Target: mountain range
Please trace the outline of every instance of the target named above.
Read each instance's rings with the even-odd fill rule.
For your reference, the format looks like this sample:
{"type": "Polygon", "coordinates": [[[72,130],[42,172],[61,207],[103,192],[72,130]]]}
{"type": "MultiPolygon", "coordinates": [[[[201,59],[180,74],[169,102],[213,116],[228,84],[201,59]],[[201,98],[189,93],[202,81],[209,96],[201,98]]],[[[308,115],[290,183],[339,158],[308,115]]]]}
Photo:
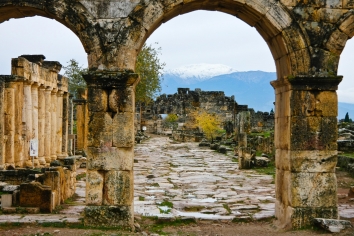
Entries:
{"type": "MultiPolygon", "coordinates": [[[[252,71],[245,71],[241,72],[225,65],[211,64],[195,64],[181,67],[176,69],[165,71],[163,75],[163,79],[161,85],[162,90],[160,94],[172,94],[177,93],[177,88],[189,88],[192,90],[199,88],[203,91],[224,91],[226,96],[230,96],[234,95],[236,102],[240,105],[248,105],[249,108],[252,108],[256,111],[268,112],[274,108],[275,95],[274,90],[270,84],[271,81],[276,80],[276,72],[252,71]]],[[[354,117],[354,104],[340,102],[338,105],[338,118],[342,120],[347,112],[354,117]]]]}

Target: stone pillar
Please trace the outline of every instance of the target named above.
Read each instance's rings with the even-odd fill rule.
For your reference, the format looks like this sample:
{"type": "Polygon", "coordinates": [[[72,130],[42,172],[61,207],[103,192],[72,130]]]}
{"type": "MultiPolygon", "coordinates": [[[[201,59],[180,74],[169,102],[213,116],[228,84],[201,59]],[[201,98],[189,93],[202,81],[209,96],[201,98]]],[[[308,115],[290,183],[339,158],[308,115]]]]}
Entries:
{"type": "MultiPolygon", "coordinates": [[[[73,94],[72,96],[70,93],[68,103],[69,101],[68,110],[68,134],[71,135],[73,134],[73,100],[73,94]]],[[[72,139],[68,139],[68,155],[70,156],[74,155],[73,150],[73,144],[74,140],[72,139]]]]}
{"type": "Polygon", "coordinates": [[[52,117],[51,99],[52,87],[46,87],[45,94],[45,129],[44,148],[44,154],[46,163],[50,163],[51,161],[51,149],[52,141],[51,143],[52,131],[52,117]]]}
{"type": "Polygon", "coordinates": [[[5,112],[4,114],[6,104],[5,101],[5,78],[1,76],[0,77],[0,141],[1,139],[0,146],[0,169],[2,169],[4,168],[5,160],[5,144],[4,140],[5,136],[4,128],[5,122],[5,112]]]}
{"type": "Polygon", "coordinates": [[[88,86],[88,104],[89,116],[87,159],[87,177],[85,219],[84,218],[85,225],[93,226],[104,225],[127,227],[133,228],[133,187],[134,131],[135,87],[138,80],[138,75],[136,74],[113,72],[108,72],[100,74],[91,73],[84,76],[88,86]]]}
{"type": "Polygon", "coordinates": [[[25,131],[24,160],[25,161],[27,166],[32,166],[32,162],[31,159],[29,155],[29,148],[30,140],[34,137],[33,132],[32,111],[32,91],[31,87],[33,82],[29,81],[24,81],[24,100],[22,117],[22,121],[25,125],[25,131]]]}
{"type": "Polygon", "coordinates": [[[5,132],[5,160],[6,166],[10,165],[14,166],[15,164],[14,150],[15,122],[15,89],[11,88],[6,88],[5,93],[5,120],[4,118],[5,124],[4,130],[5,132]]]}
{"type": "Polygon", "coordinates": [[[62,157],[67,157],[68,155],[68,119],[69,101],[69,96],[67,92],[63,94],[62,103],[62,149],[62,157]]]}
{"type": "MultiPolygon", "coordinates": [[[[38,87],[39,87],[38,83],[34,82],[31,88],[32,90],[32,130],[33,135],[32,137],[33,139],[37,139],[39,141],[39,121],[38,113],[39,115],[38,95],[39,97],[38,91],[38,87]]],[[[34,164],[35,166],[39,166],[39,163],[38,156],[34,158],[34,164]]]]}
{"type": "Polygon", "coordinates": [[[79,97],[79,99],[75,99],[74,101],[76,105],[76,113],[77,141],[77,145],[76,149],[80,151],[86,151],[87,145],[87,120],[88,116],[87,103],[87,90],[85,89],[81,89],[78,91],[79,97]]]}
{"type": "Polygon", "coordinates": [[[51,154],[50,156],[52,161],[57,159],[57,117],[57,88],[54,88],[51,93],[51,154]]]}
{"type": "Polygon", "coordinates": [[[25,158],[26,154],[25,144],[26,140],[26,130],[24,130],[23,115],[24,111],[23,107],[24,101],[24,85],[23,80],[18,78],[19,77],[12,77],[12,78],[6,81],[7,85],[9,88],[13,88],[15,92],[14,104],[15,114],[15,130],[14,145],[14,149],[16,150],[14,154],[15,162],[15,166],[18,167],[23,167],[23,165],[26,160],[25,158]]]}
{"type": "Polygon", "coordinates": [[[45,138],[46,128],[45,130],[46,122],[46,104],[45,91],[45,87],[40,85],[39,89],[38,98],[38,160],[41,165],[45,165],[46,164],[45,155],[45,138]]]}
{"type": "Polygon", "coordinates": [[[337,186],[335,172],[337,160],[337,96],[336,91],[342,77],[310,77],[296,77],[286,78],[272,82],[276,94],[275,127],[276,169],[276,206],[275,213],[279,226],[283,228],[300,228],[312,225],[313,218],[328,218],[337,219],[338,215],[337,202],[337,186]]]}
{"type": "Polygon", "coordinates": [[[56,115],[57,113],[56,120],[57,125],[56,128],[56,154],[58,158],[64,158],[67,156],[62,155],[62,127],[63,121],[62,123],[63,113],[63,96],[64,92],[60,90],[57,93],[57,100],[56,115]]]}

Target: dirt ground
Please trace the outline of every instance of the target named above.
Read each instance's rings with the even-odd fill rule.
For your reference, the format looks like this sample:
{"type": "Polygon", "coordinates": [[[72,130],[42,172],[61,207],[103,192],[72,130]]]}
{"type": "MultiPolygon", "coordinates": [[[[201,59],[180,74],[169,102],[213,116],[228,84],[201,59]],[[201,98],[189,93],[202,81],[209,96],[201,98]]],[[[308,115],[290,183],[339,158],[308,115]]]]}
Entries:
{"type": "Polygon", "coordinates": [[[272,222],[229,223],[223,222],[200,221],[197,223],[191,223],[187,225],[171,226],[161,227],[161,225],[157,225],[148,219],[145,223],[141,222],[141,232],[132,233],[132,232],[112,230],[75,229],[69,228],[63,228],[43,227],[34,225],[10,226],[2,226],[0,229],[0,235],[12,236],[17,235],[17,236],[30,235],[43,235],[74,236],[78,235],[93,236],[105,235],[110,236],[117,235],[159,235],[202,236],[279,236],[301,236],[320,235],[324,236],[329,235],[354,236],[354,230],[343,231],[340,233],[333,233],[333,234],[317,229],[311,229],[295,231],[286,231],[288,232],[279,231],[275,228],[272,222]],[[154,228],[153,232],[150,230],[154,228]],[[152,224],[148,224],[148,221],[152,224]]]}

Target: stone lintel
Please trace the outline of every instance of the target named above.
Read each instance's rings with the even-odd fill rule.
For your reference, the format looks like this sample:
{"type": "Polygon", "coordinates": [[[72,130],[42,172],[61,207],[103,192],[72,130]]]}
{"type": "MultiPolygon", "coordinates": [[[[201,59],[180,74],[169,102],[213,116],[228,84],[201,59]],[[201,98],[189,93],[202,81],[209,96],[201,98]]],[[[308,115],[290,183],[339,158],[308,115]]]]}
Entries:
{"type": "Polygon", "coordinates": [[[22,57],[33,63],[42,64],[45,58],[47,58],[43,55],[40,55],[41,54],[37,55],[22,55],[18,57],[22,57]]]}
{"type": "Polygon", "coordinates": [[[84,222],[85,226],[102,227],[118,227],[124,229],[130,230],[134,230],[134,224],[133,206],[86,206],[84,213],[84,222]]]}
{"type": "Polygon", "coordinates": [[[97,71],[93,72],[89,72],[85,74],[83,74],[83,76],[89,88],[90,87],[96,87],[105,89],[106,88],[113,88],[130,86],[135,85],[139,82],[139,75],[130,71],[97,71]]]}
{"type": "Polygon", "coordinates": [[[299,75],[301,76],[290,76],[283,78],[285,79],[279,80],[271,81],[271,85],[272,85],[274,89],[278,89],[278,88],[286,86],[290,89],[293,90],[337,90],[339,84],[342,80],[344,76],[326,76],[328,77],[320,76],[315,76],[303,75],[305,76],[299,75]]]}
{"type": "Polygon", "coordinates": [[[7,82],[22,82],[26,79],[24,77],[15,75],[0,75],[0,80],[7,82]]]}
{"type": "Polygon", "coordinates": [[[42,63],[42,67],[47,69],[51,71],[53,71],[59,73],[60,69],[61,71],[62,66],[59,62],[55,61],[43,61],[42,63]]]}

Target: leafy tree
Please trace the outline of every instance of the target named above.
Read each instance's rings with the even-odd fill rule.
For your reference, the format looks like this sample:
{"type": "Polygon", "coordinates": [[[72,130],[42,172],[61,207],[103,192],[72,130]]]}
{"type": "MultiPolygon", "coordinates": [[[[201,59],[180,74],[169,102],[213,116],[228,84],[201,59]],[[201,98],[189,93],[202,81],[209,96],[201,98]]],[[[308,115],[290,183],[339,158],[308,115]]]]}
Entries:
{"type": "Polygon", "coordinates": [[[136,101],[140,103],[144,103],[146,104],[152,101],[156,96],[156,92],[161,91],[161,83],[162,71],[166,63],[161,63],[158,56],[160,53],[161,48],[156,49],[149,45],[144,44],[144,45],[137,58],[136,65],[136,71],[140,76],[140,81],[136,88],[136,101]]]}
{"type": "Polygon", "coordinates": [[[164,122],[164,126],[169,128],[176,129],[178,126],[177,122],[178,120],[178,116],[175,114],[169,114],[165,117],[164,122]]]}
{"type": "Polygon", "coordinates": [[[194,120],[196,125],[203,131],[207,138],[213,140],[213,139],[219,132],[221,123],[221,119],[218,115],[214,113],[212,114],[202,109],[200,109],[190,113],[189,116],[193,117],[194,120]]]}
{"type": "Polygon", "coordinates": [[[69,79],[68,83],[69,88],[69,92],[75,96],[76,98],[77,96],[78,89],[82,88],[86,88],[86,83],[82,76],[83,73],[87,71],[87,69],[85,69],[81,66],[79,66],[79,64],[75,59],[71,59],[66,67],[64,67],[65,71],[64,76],[65,76],[69,79]]]}

